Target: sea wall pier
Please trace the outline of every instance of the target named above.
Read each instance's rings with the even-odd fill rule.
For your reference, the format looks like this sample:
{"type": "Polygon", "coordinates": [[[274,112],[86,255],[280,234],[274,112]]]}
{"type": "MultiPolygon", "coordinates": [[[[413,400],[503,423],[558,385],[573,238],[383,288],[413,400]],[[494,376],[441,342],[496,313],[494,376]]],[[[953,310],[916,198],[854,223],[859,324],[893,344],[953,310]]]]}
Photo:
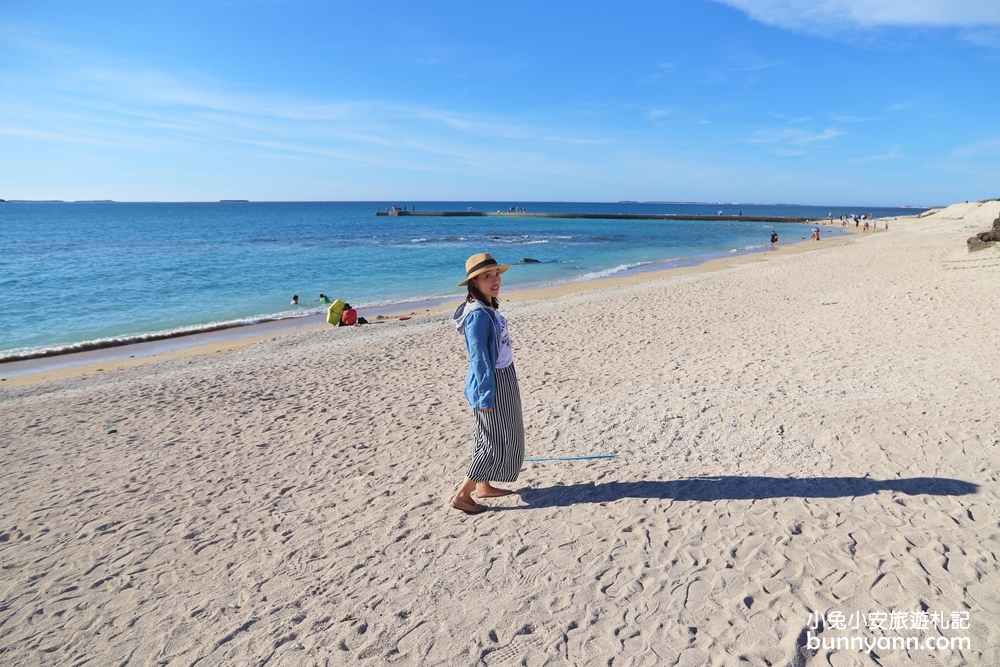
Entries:
{"type": "Polygon", "coordinates": [[[656,214],[617,213],[553,212],[503,211],[408,211],[395,208],[388,210],[380,210],[375,213],[376,216],[401,216],[440,217],[486,217],[594,219],[645,220],[743,221],[752,222],[784,222],[797,223],[812,222],[819,219],[813,218],[766,216],[728,215],[656,214]]]}

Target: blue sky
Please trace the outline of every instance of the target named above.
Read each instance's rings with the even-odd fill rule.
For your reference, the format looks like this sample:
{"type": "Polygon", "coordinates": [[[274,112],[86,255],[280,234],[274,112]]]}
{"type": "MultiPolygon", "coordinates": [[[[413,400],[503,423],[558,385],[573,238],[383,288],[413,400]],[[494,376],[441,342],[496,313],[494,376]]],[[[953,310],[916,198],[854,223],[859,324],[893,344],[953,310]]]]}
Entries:
{"type": "Polygon", "coordinates": [[[0,197],[10,199],[216,200],[222,198],[277,200],[723,201],[858,205],[929,205],[1000,196],[1000,0],[685,0],[650,2],[326,2],[299,0],[71,2],[4,0],[0,11],[0,197]]]}

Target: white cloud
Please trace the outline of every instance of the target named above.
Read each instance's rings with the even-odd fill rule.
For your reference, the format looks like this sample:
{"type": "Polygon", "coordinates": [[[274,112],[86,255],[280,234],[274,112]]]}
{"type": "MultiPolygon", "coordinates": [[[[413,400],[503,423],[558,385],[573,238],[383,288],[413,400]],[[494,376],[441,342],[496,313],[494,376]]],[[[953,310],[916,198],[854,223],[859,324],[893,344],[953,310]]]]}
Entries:
{"type": "Polygon", "coordinates": [[[656,65],[656,71],[640,81],[640,83],[646,84],[656,82],[665,79],[677,69],[677,64],[668,62],[664,62],[656,65]]]}
{"type": "Polygon", "coordinates": [[[842,27],[846,24],[868,27],[889,26],[918,26],[970,28],[988,26],[1000,26],[1000,3],[995,0],[715,0],[744,12],[754,20],[781,28],[813,30],[825,27],[842,27]]]}
{"type": "Polygon", "coordinates": [[[243,162],[252,153],[262,162],[285,158],[326,165],[328,171],[374,168],[399,172],[462,172],[503,173],[512,178],[580,167],[578,163],[548,156],[551,145],[565,146],[572,154],[613,143],[603,136],[573,135],[556,123],[378,99],[327,99],[298,96],[271,90],[251,90],[195,72],[175,74],[152,70],[88,64],[83,56],[72,59],[52,56],[52,50],[34,49],[50,54],[44,76],[0,68],[0,81],[9,89],[22,90],[16,104],[0,109],[0,137],[64,147],[73,144],[148,153],[164,160],[169,156],[185,156],[189,160],[217,159],[243,162]]]}
{"type": "Polygon", "coordinates": [[[819,142],[826,141],[841,136],[843,132],[834,128],[828,128],[820,132],[811,132],[795,128],[782,128],[778,129],[763,129],[756,132],[754,138],[749,140],[751,143],[772,144],[783,144],[804,147],[819,142]]]}
{"type": "Polygon", "coordinates": [[[951,152],[951,156],[955,158],[962,158],[995,157],[1000,149],[1000,137],[994,137],[981,140],[955,149],[951,152]]]}
{"type": "Polygon", "coordinates": [[[884,153],[864,156],[848,160],[849,162],[860,163],[880,162],[902,158],[903,156],[902,152],[897,148],[893,148],[884,153]]]}
{"type": "Polygon", "coordinates": [[[752,136],[743,140],[747,143],[759,145],[772,154],[784,157],[796,157],[805,155],[824,149],[820,148],[845,133],[833,127],[829,127],[821,131],[812,131],[795,127],[782,127],[778,128],[760,128],[752,136]]]}
{"type": "Polygon", "coordinates": [[[968,42],[975,45],[992,48],[1000,48],[1000,30],[996,27],[988,27],[984,28],[978,27],[974,29],[963,31],[962,37],[968,42]]]}

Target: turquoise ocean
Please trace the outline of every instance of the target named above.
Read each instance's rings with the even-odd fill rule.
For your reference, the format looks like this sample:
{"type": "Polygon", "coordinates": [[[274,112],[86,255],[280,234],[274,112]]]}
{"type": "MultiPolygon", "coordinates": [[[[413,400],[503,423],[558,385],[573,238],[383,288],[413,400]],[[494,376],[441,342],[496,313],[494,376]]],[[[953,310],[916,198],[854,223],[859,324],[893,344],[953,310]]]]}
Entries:
{"type": "MultiPolygon", "coordinates": [[[[11,202],[0,204],[0,359],[154,338],[171,333],[203,330],[223,323],[248,324],[266,319],[304,316],[321,312],[320,293],[348,301],[355,307],[383,306],[462,293],[456,285],[464,276],[464,260],[471,254],[486,251],[513,267],[504,277],[505,289],[587,279],[703,261],[731,254],[765,250],[772,228],[786,243],[810,236],[810,225],[790,223],[470,217],[376,217],[376,209],[398,204],[421,211],[507,211],[511,206],[541,212],[658,213],[690,215],[730,215],[826,218],[828,214],[870,213],[876,217],[917,214],[921,209],[798,206],[794,205],[510,202],[399,202],[211,203],[11,202]],[[288,305],[293,294],[299,295],[299,307],[288,305]],[[539,263],[518,264],[527,257],[539,263]]],[[[841,233],[839,226],[826,226],[824,236],[841,233]]]]}

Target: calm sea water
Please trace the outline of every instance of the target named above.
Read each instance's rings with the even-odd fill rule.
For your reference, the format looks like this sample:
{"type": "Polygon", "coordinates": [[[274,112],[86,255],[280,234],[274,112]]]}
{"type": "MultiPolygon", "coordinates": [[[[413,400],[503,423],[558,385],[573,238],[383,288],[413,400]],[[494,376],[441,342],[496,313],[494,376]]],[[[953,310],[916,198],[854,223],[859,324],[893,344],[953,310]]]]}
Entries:
{"type": "Polygon", "coordinates": [[[507,210],[512,205],[539,212],[563,211],[710,214],[741,212],[745,215],[811,217],[869,212],[876,216],[915,214],[920,210],[731,205],[529,203],[513,202],[324,203],[0,203],[0,357],[76,344],[199,327],[216,323],[302,315],[320,311],[319,293],[346,300],[356,307],[401,302],[423,297],[459,294],[465,258],[476,252],[489,251],[503,264],[531,257],[540,263],[515,265],[504,277],[506,288],[604,276],[662,262],[694,261],[767,247],[770,230],[777,230],[783,242],[810,235],[808,225],[712,221],[629,221],[526,218],[375,217],[375,208],[394,204],[416,206],[417,210],[507,210]],[[293,294],[299,294],[300,307],[288,306],[293,294]]]}

